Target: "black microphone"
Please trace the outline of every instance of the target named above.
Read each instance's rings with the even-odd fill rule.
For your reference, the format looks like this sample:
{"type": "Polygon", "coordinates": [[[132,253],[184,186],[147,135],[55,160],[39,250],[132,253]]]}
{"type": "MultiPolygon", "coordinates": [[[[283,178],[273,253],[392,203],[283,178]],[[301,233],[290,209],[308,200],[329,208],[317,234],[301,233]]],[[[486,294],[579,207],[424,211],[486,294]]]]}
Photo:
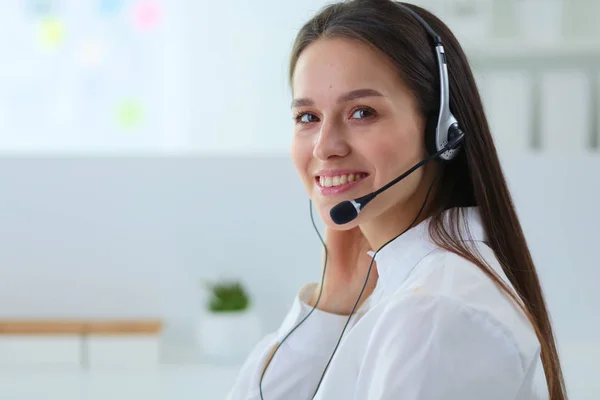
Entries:
{"type": "Polygon", "coordinates": [[[441,150],[416,164],[401,175],[378,190],[356,199],[344,201],[333,207],[330,211],[330,216],[334,223],[341,225],[348,223],[355,219],[363,208],[378,195],[388,189],[408,176],[423,165],[447,151],[452,150],[458,147],[464,137],[464,133],[459,131],[458,135],[445,146],[441,150]]]}

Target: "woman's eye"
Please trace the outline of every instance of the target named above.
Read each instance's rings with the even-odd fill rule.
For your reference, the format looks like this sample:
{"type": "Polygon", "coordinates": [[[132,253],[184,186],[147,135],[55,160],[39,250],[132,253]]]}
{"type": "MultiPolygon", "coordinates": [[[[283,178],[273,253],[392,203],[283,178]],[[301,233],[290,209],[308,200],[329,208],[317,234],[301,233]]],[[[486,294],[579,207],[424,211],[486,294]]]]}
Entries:
{"type": "Polygon", "coordinates": [[[373,115],[374,114],[372,110],[364,108],[360,108],[362,109],[358,109],[352,114],[352,118],[355,119],[362,119],[367,118],[373,115]]]}
{"type": "MultiPolygon", "coordinates": [[[[295,118],[296,122],[303,124],[308,124],[318,122],[319,118],[314,114],[307,112],[299,113],[295,118]]],[[[355,110],[352,115],[352,119],[359,119],[357,120],[365,119],[371,117],[375,115],[374,111],[368,108],[361,108],[355,110]]]]}
{"type": "Polygon", "coordinates": [[[304,124],[309,123],[315,122],[319,119],[313,114],[308,113],[305,113],[298,115],[296,118],[297,121],[304,124]]]}

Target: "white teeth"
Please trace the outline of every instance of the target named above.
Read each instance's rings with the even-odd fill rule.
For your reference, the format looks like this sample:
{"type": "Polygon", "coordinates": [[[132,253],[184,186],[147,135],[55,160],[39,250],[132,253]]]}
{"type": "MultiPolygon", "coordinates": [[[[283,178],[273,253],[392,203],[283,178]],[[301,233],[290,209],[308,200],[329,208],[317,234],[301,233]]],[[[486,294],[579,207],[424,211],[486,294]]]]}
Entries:
{"type": "Polygon", "coordinates": [[[364,173],[353,174],[343,175],[331,177],[322,177],[324,176],[319,177],[319,182],[320,186],[325,187],[333,187],[343,185],[348,183],[353,182],[366,177],[368,175],[364,173]]]}

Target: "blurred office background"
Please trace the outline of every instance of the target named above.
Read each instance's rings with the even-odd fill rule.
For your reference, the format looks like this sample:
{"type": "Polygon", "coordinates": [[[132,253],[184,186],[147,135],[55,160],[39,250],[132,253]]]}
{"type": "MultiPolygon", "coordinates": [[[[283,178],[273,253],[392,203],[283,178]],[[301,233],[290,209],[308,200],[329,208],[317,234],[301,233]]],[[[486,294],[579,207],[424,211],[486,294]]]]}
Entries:
{"type": "MultiPolygon", "coordinates": [[[[326,1],[320,0],[227,0],[0,0],[0,324],[26,320],[159,320],[163,328],[150,335],[103,342],[91,351],[80,335],[24,334],[0,335],[0,398],[8,400],[51,399],[222,399],[233,381],[249,342],[277,328],[301,284],[320,279],[320,243],[311,226],[307,199],[288,154],[292,131],[289,90],[286,80],[288,56],[296,31],[326,1]],[[251,299],[247,318],[234,328],[238,354],[208,355],[201,344],[220,339],[227,344],[226,325],[211,320],[204,280],[215,282],[225,279],[241,283],[251,299]],[[83,351],[105,355],[96,367],[80,364],[83,351]]],[[[600,399],[597,361],[600,357],[600,263],[596,256],[600,212],[600,0],[422,0],[417,2],[441,16],[458,34],[475,70],[508,181],[537,266],[555,327],[568,386],[573,400],[600,399]]]]}

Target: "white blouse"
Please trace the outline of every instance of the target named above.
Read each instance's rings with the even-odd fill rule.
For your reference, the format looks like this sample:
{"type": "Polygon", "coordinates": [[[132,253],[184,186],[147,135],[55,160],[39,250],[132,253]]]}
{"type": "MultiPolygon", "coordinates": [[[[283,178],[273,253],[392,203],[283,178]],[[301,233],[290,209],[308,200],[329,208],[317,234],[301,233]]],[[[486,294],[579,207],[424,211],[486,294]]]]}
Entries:
{"type": "MultiPolygon", "coordinates": [[[[337,350],[315,395],[323,371],[337,343],[348,317],[315,310],[302,325],[289,336],[275,354],[263,379],[261,399],[259,383],[266,360],[271,351],[312,309],[306,303],[317,285],[313,282],[302,287],[279,329],[263,338],[248,356],[227,399],[232,400],[393,400],[526,400],[548,399],[546,382],[540,357],[540,345],[530,323],[513,301],[475,265],[460,257],[437,247],[429,238],[426,220],[390,243],[375,255],[379,277],[375,290],[351,319],[337,350]]],[[[484,242],[484,231],[476,208],[465,208],[467,227],[463,233],[470,234],[469,244],[475,247],[501,278],[511,286],[493,252],[484,242]]]]}

